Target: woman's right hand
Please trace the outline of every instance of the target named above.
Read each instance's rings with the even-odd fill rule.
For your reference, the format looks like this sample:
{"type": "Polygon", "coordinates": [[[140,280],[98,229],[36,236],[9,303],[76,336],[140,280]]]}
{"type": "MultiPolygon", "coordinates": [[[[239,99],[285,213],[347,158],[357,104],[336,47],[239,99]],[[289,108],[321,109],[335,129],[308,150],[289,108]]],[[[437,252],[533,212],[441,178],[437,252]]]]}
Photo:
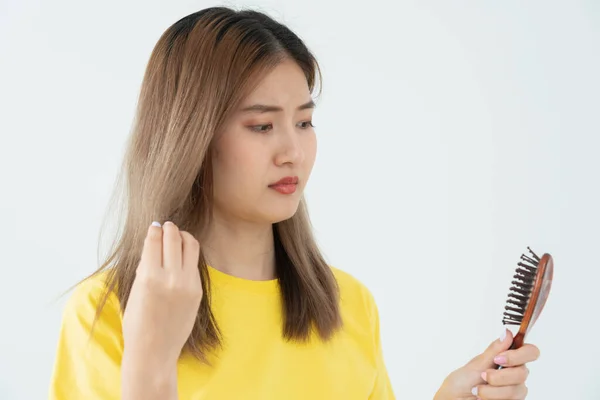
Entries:
{"type": "Polygon", "coordinates": [[[140,262],[136,270],[136,274],[126,306],[122,323],[124,346],[123,363],[129,364],[122,366],[135,375],[143,374],[140,369],[150,372],[173,374],[182,349],[188,338],[194,325],[203,293],[198,265],[199,253],[199,243],[190,233],[179,230],[177,226],[171,222],[166,222],[163,227],[151,225],[145,239],[140,262]]]}

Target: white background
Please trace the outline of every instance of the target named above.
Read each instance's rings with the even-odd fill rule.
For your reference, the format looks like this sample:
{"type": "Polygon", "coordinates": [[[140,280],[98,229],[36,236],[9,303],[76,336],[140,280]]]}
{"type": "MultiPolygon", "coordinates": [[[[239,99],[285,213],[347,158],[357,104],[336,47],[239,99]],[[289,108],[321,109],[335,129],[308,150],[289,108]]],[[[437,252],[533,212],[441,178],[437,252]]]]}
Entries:
{"type": "MultiPolygon", "coordinates": [[[[431,399],[445,375],[482,351],[500,332],[502,311],[516,262],[527,247],[554,255],[556,268],[553,289],[545,310],[528,339],[542,350],[540,359],[530,365],[529,400],[600,399],[599,263],[595,251],[599,246],[600,202],[600,3],[596,1],[479,2],[371,1],[363,4],[338,1],[278,1],[229,4],[259,8],[293,28],[316,54],[324,73],[323,91],[314,119],[319,140],[318,158],[307,193],[317,237],[330,263],[355,275],[373,291],[380,309],[385,358],[398,399],[431,399]]],[[[179,18],[205,7],[222,4],[202,1],[2,1],[0,5],[0,158],[1,184],[0,209],[4,222],[0,235],[2,277],[0,281],[0,399],[45,399],[64,300],[57,295],[95,268],[98,234],[132,118],[146,62],[160,34],[179,18]]]]}

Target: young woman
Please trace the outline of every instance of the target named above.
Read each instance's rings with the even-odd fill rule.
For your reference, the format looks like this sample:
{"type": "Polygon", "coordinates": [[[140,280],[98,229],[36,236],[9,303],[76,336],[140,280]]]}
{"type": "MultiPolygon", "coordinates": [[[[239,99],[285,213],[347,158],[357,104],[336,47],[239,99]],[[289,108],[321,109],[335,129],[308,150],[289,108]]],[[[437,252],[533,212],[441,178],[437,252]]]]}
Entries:
{"type": "MultiPolygon", "coordinates": [[[[352,276],[327,264],[314,241],[303,193],[316,157],[316,137],[311,120],[314,107],[312,96],[320,71],[312,54],[293,32],[260,12],[214,7],[190,15],[173,24],[158,41],[149,61],[140,95],[135,126],[122,167],[127,184],[122,233],[100,269],[77,285],[65,308],[50,391],[50,399],[161,399],[391,400],[395,398],[382,354],[377,308],[370,291],[352,276]]],[[[508,350],[513,336],[506,330],[483,353],[448,375],[435,395],[437,400],[476,399],[476,395],[484,399],[524,399],[527,362],[537,359],[538,349],[530,344],[518,350],[508,350]],[[507,368],[495,371],[494,364],[502,362],[507,368]]]]}

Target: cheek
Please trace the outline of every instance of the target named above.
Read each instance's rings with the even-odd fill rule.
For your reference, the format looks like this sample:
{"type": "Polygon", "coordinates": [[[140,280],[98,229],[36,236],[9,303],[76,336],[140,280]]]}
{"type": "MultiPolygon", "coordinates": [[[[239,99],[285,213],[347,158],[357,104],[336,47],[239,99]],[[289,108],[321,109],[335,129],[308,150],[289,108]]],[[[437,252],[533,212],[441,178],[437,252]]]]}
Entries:
{"type": "Polygon", "coordinates": [[[256,186],[256,181],[261,175],[260,153],[254,150],[248,144],[244,145],[239,141],[236,143],[230,143],[226,149],[222,149],[215,158],[213,164],[215,180],[215,191],[218,187],[220,191],[247,191],[256,186]]]}
{"type": "Polygon", "coordinates": [[[305,146],[305,162],[307,169],[311,170],[315,161],[316,157],[317,149],[317,141],[316,136],[313,132],[307,139],[307,142],[305,146]]]}

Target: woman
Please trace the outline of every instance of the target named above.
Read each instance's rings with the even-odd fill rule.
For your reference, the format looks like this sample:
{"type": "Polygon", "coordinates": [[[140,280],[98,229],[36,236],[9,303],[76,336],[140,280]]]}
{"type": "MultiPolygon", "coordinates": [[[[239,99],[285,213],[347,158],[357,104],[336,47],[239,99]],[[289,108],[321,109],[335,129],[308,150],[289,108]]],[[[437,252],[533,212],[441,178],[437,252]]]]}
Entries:
{"type": "MultiPolygon", "coordinates": [[[[325,263],[312,235],[303,193],[316,157],[316,140],[311,118],[315,106],[311,96],[320,70],[312,54],[292,31],[260,12],[214,7],[190,15],[173,24],[158,41],[149,61],[140,95],[136,123],[122,168],[127,182],[127,205],[122,234],[101,269],[79,283],[65,308],[50,391],[50,399],[345,399],[395,399],[382,355],[377,308],[370,291],[352,276],[325,263]]],[[[539,353],[533,344],[508,352],[512,337],[510,332],[473,360],[449,375],[435,395],[437,400],[474,399],[477,392],[482,399],[521,399],[525,397],[526,362],[536,359],[539,353]],[[494,357],[503,352],[506,369],[494,370],[494,357]]]]}

